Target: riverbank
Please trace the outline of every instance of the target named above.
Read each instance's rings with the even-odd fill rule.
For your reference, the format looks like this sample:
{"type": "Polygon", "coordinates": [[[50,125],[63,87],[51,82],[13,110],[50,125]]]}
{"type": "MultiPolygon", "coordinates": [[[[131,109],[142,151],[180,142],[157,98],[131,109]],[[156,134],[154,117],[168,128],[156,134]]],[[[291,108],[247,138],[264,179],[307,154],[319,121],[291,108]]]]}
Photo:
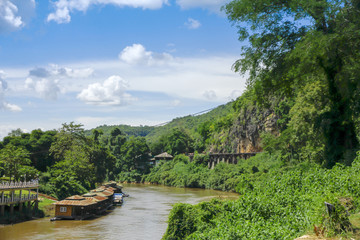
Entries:
{"type": "MultiPolygon", "coordinates": [[[[258,169],[252,173],[245,171],[237,176],[230,178],[232,183],[236,177],[236,191],[241,195],[238,200],[225,202],[214,200],[210,202],[195,205],[183,204],[176,204],[169,215],[169,226],[163,239],[279,239],[293,239],[314,231],[314,225],[318,229],[317,233],[334,238],[356,236],[357,232],[354,222],[348,214],[358,214],[360,207],[360,159],[356,159],[351,167],[338,165],[331,169],[324,169],[316,164],[308,163],[303,163],[291,166],[278,167],[266,172],[258,169]],[[324,202],[331,203],[333,211],[329,212],[324,202]]],[[[167,171],[174,173],[179,165],[167,171]]],[[[216,171],[221,175],[221,169],[216,168],[210,171],[216,171]]],[[[180,176],[187,176],[180,171],[180,176]]],[[[181,177],[171,177],[176,180],[181,177]]],[[[233,169],[239,168],[233,165],[233,169]]],[[[170,177],[166,175],[165,179],[170,177]]],[[[226,179],[223,183],[227,183],[226,179]]]]}

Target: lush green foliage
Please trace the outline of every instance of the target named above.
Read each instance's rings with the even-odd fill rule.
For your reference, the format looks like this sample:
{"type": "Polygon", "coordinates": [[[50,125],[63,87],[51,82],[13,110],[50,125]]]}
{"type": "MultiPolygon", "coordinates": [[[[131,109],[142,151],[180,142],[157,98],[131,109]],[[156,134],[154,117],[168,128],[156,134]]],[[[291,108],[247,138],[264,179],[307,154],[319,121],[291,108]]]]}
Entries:
{"type": "Polygon", "coordinates": [[[212,189],[227,191],[234,191],[238,183],[240,178],[244,173],[267,172],[274,168],[277,168],[282,162],[269,158],[268,154],[260,154],[250,162],[243,160],[236,165],[221,163],[217,164],[214,169],[210,170],[207,163],[207,156],[203,155],[195,154],[193,162],[189,162],[189,158],[183,155],[178,155],[171,161],[164,161],[152,169],[150,173],[144,177],[143,181],[162,184],[170,186],[181,187],[194,187],[212,189]]]}
{"type": "Polygon", "coordinates": [[[332,1],[324,0],[298,0],[274,1],[260,0],[256,1],[248,0],[234,0],[227,4],[224,9],[230,20],[238,26],[240,40],[247,40],[249,44],[243,47],[243,57],[234,64],[234,70],[243,73],[249,73],[248,85],[254,92],[257,103],[270,107],[275,99],[286,100],[290,98],[295,104],[290,113],[291,120],[289,124],[291,145],[298,146],[299,158],[303,158],[303,152],[310,151],[311,158],[323,163],[327,167],[331,169],[338,161],[349,165],[354,158],[359,146],[355,131],[355,121],[359,116],[358,106],[360,67],[359,62],[360,54],[360,20],[359,16],[360,6],[358,0],[336,0],[332,1]],[[306,134],[307,128],[311,130],[306,134]]]}
{"type": "Polygon", "coordinates": [[[53,157],[49,155],[49,149],[52,143],[55,139],[54,137],[57,131],[48,131],[44,132],[39,129],[34,130],[30,133],[24,133],[19,129],[9,132],[9,136],[5,137],[0,145],[0,148],[4,147],[9,144],[18,147],[25,149],[30,153],[32,153],[28,155],[31,161],[31,165],[35,167],[38,171],[46,171],[46,168],[52,165],[55,161],[53,157]]]}
{"type": "Polygon", "coordinates": [[[28,166],[32,162],[29,158],[29,152],[25,149],[21,147],[16,147],[11,144],[8,144],[1,150],[0,155],[0,162],[1,170],[8,176],[10,181],[12,180],[17,181],[26,179],[31,179],[35,178],[38,174],[35,168],[28,166]]]}
{"type": "Polygon", "coordinates": [[[311,229],[314,224],[323,229],[327,235],[339,234],[351,229],[346,211],[355,211],[359,208],[360,176],[360,157],[349,167],[338,165],[329,171],[311,163],[303,163],[295,167],[275,168],[266,173],[244,173],[238,176],[236,190],[241,194],[238,201],[223,201],[215,200],[198,204],[199,205],[179,204],[175,205],[169,217],[169,226],[163,239],[293,239],[311,229]],[[325,201],[334,204],[336,211],[329,216],[324,205],[325,201]],[[351,202],[346,207],[344,201],[351,202]]]}
{"type": "Polygon", "coordinates": [[[37,178],[40,174],[40,191],[61,199],[71,195],[84,193],[89,189],[94,188],[96,183],[100,183],[106,180],[115,180],[140,181],[142,174],[148,171],[149,148],[144,137],[128,137],[124,134],[118,128],[112,129],[109,136],[105,136],[101,130],[94,129],[91,136],[86,136],[85,132],[81,124],[74,124],[73,122],[68,124],[63,124],[62,128],[57,131],[51,131],[43,132],[40,130],[34,130],[30,134],[22,133],[21,130],[12,131],[4,140],[0,145],[0,173],[8,177],[9,180],[29,180],[37,178]]]}
{"type": "Polygon", "coordinates": [[[177,128],[173,129],[168,133],[160,137],[160,139],[156,142],[151,145],[151,149],[153,154],[159,154],[163,152],[167,152],[172,155],[175,155],[185,153],[193,152],[193,140],[187,132],[183,129],[180,129],[177,128]]]}

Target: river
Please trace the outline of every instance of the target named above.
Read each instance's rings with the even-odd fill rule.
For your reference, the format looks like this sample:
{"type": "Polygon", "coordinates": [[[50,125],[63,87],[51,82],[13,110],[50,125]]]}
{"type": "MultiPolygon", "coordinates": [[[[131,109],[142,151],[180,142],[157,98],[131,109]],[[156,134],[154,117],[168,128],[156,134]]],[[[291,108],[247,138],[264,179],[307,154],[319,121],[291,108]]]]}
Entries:
{"type": "Polygon", "coordinates": [[[125,198],[124,204],[120,207],[116,207],[113,211],[106,215],[95,219],[79,221],[67,220],[50,222],[48,218],[39,219],[8,226],[0,226],[0,240],[51,240],[55,239],[59,240],[80,239],[84,240],[93,239],[110,240],[114,239],[149,240],[160,240],[166,230],[168,215],[174,203],[182,202],[194,204],[203,201],[207,201],[215,197],[227,198],[234,199],[238,198],[238,194],[211,190],[169,187],[156,185],[134,184],[124,184],[124,192],[128,193],[131,197],[125,198]]]}

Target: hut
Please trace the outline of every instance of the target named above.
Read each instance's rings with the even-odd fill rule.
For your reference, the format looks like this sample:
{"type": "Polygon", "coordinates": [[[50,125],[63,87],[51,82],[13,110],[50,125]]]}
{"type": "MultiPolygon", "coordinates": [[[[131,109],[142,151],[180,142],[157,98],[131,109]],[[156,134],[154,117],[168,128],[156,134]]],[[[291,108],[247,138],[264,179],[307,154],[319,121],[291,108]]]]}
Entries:
{"type": "Polygon", "coordinates": [[[165,160],[168,161],[173,159],[173,156],[167,153],[168,152],[163,152],[165,153],[162,153],[158,155],[154,156],[155,157],[151,159],[151,164],[156,166],[161,160],[165,160]]]}

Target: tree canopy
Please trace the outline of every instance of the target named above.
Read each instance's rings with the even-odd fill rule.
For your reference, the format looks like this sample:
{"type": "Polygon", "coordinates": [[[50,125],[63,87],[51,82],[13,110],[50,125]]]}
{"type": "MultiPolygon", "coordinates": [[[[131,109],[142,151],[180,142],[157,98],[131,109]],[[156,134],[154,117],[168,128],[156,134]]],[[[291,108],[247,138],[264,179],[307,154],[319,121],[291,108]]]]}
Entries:
{"type": "Polygon", "coordinates": [[[331,168],[336,162],[351,163],[354,158],[359,145],[356,137],[354,121],[358,118],[358,106],[360,67],[359,61],[360,57],[360,1],[356,0],[267,0],[234,0],[223,7],[229,19],[239,28],[239,39],[248,43],[243,48],[242,58],[235,62],[233,66],[235,71],[242,73],[249,73],[248,86],[254,89],[259,101],[266,105],[275,96],[280,98],[295,97],[304,94],[303,89],[307,86],[321,86],[322,102],[316,103],[323,111],[311,120],[311,128],[319,130],[319,137],[324,139],[324,165],[331,168]]]}

